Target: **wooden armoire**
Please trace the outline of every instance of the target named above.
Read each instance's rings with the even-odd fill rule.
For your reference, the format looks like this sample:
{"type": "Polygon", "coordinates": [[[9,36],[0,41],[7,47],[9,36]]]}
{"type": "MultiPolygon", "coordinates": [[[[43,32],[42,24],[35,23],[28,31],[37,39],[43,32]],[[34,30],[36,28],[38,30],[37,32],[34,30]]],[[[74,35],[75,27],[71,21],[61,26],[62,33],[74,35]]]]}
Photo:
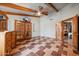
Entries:
{"type": "Polygon", "coordinates": [[[15,20],[15,28],[17,39],[18,41],[22,41],[27,39],[27,40],[31,38],[32,32],[32,23],[28,21],[23,21],[15,20]]]}

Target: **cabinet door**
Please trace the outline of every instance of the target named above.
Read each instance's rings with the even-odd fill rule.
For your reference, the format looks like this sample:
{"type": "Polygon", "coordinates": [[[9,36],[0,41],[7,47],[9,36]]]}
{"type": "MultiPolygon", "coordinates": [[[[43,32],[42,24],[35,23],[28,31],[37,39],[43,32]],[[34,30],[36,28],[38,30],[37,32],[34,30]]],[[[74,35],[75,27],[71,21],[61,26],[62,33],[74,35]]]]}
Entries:
{"type": "Polygon", "coordinates": [[[5,38],[5,52],[6,56],[8,54],[10,54],[11,50],[11,32],[7,32],[5,38]]]}
{"type": "Polygon", "coordinates": [[[1,20],[0,23],[0,31],[5,31],[7,27],[6,24],[6,20],[1,20]]]}
{"type": "Polygon", "coordinates": [[[15,48],[16,42],[16,33],[14,32],[12,32],[12,36],[11,43],[12,41],[11,45],[12,43],[12,48],[15,48]]]}
{"type": "Polygon", "coordinates": [[[74,16],[76,17],[73,17],[72,24],[73,31],[72,29],[73,36],[72,34],[73,40],[73,45],[75,49],[78,49],[78,16],[74,16]]]}
{"type": "Polygon", "coordinates": [[[29,23],[29,31],[33,30],[32,29],[32,25],[33,24],[29,23]]]}
{"type": "Polygon", "coordinates": [[[56,25],[56,38],[60,40],[63,40],[63,22],[61,21],[62,22],[58,22],[56,25]]]}
{"type": "Polygon", "coordinates": [[[2,29],[3,31],[6,30],[6,21],[2,21],[2,29]]]}

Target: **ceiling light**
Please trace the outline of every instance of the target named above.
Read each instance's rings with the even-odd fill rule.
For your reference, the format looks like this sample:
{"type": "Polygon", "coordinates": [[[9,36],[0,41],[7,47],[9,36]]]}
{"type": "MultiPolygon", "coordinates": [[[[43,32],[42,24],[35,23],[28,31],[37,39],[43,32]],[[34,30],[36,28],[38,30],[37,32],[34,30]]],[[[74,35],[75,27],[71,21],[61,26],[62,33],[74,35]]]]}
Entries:
{"type": "Polygon", "coordinates": [[[41,14],[41,12],[39,10],[37,14],[39,17],[41,14]]]}

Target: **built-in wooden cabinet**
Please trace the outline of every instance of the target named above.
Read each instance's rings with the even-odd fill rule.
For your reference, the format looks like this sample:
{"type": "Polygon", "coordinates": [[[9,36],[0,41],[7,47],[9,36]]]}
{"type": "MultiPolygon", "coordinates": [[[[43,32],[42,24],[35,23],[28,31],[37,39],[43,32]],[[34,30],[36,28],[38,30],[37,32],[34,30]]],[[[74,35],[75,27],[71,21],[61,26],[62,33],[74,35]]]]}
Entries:
{"type": "Polygon", "coordinates": [[[22,41],[28,39],[30,39],[32,34],[32,23],[27,21],[23,21],[15,20],[15,28],[17,39],[18,41],[22,41]]]}
{"type": "Polygon", "coordinates": [[[7,28],[6,24],[7,26],[6,21],[5,19],[4,19],[2,20],[0,20],[0,31],[5,31],[7,28]]]}
{"type": "Polygon", "coordinates": [[[5,36],[5,55],[10,55],[10,54],[12,50],[12,49],[16,47],[16,32],[12,31],[13,32],[7,32],[5,36]]]}
{"type": "Polygon", "coordinates": [[[8,19],[7,15],[3,14],[0,14],[0,32],[7,31],[8,29],[8,25],[7,27],[8,23],[8,19]]]}
{"type": "Polygon", "coordinates": [[[11,48],[11,33],[9,32],[10,33],[7,32],[5,36],[5,55],[9,55],[12,49],[11,48]]]}
{"type": "Polygon", "coordinates": [[[25,38],[30,39],[32,35],[32,23],[28,22],[27,25],[27,32],[26,33],[27,37],[25,38]]]}
{"type": "Polygon", "coordinates": [[[21,21],[16,20],[15,22],[15,26],[16,36],[17,40],[21,40],[22,39],[23,41],[24,37],[24,30],[25,26],[24,28],[24,23],[25,22],[21,21]]]}
{"type": "Polygon", "coordinates": [[[12,49],[16,47],[16,33],[17,32],[13,31],[11,33],[11,45],[12,49]]]}
{"type": "Polygon", "coordinates": [[[16,21],[15,24],[15,31],[7,32],[5,35],[5,55],[11,55],[12,50],[17,46],[17,42],[20,41],[21,43],[21,41],[30,39],[32,34],[32,23],[30,22],[16,21]]]}

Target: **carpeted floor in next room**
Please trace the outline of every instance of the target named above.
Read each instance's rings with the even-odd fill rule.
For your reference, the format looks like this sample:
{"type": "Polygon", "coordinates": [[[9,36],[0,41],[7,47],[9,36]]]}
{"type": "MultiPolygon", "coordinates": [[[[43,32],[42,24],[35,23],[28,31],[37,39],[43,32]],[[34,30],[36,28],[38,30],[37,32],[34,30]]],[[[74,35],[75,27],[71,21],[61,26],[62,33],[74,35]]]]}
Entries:
{"type": "MultiPolygon", "coordinates": [[[[36,37],[32,38],[29,42],[24,41],[20,43],[22,44],[18,45],[17,46],[16,48],[12,50],[11,55],[12,56],[73,56],[78,55],[73,52],[73,48],[71,48],[70,45],[69,47],[67,42],[63,42],[66,44],[63,46],[62,45],[62,41],[50,38],[44,37],[36,37]],[[63,49],[62,50],[62,48],[63,48],[63,49]]],[[[18,43],[19,43],[19,42],[18,41],[18,43]]]]}

